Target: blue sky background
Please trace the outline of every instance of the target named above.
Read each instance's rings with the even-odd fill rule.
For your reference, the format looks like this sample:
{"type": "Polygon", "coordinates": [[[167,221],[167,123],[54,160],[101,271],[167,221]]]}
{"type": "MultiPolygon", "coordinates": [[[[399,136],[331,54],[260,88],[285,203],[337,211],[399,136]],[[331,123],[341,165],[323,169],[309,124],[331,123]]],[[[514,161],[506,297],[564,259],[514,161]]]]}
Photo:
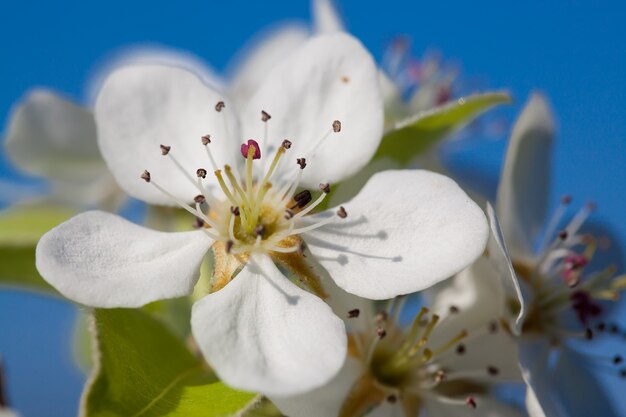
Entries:
{"type": "MultiPolygon", "coordinates": [[[[363,41],[378,59],[393,36],[404,33],[413,39],[413,52],[418,56],[432,47],[461,63],[465,75],[478,78],[484,86],[510,89],[517,102],[502,114],[512,120],[532,89],[541,89],[549,96],[560,125],[555,156],[553,202],[562,194],[571,193],[578,204],[592,199],[599,204],[593,220],[621,241],[626,238],[626,54],[625,3],[576,0],[507,2],[479,0],[470,2],[434,1],[368,1],[344,0],[339,3],[349,30],[363,41]]],[[[112,53],[129,44],[153,44],[189,50],[220,72],[243,43],[268,25],[290,18],[308,22],[310,14],[308,1],[243,1],[167,2],[115,0],[104,2],[67,1],[41,2],[25,1],[3,1],[0,8],[0,118],[5,126],[10,107],[29,87],[46,85],[79,101],[85,99],[89,77],[112,53]]],[[[64,417],[74,415],[82,383],[81,373],[72,367],[68,352],[68,341],[75,309],[67,303],[24,293],[0,291],[0,351],[8,368],[10,398],[26,417],[64,417]]],[[[470,148],[447,156],[458,172],[495,184],[505,141],[473,141],[470,148]]],[[[22,179],[0,155],[0,180],[22,179]]],[[[624,392],[626,382],[615,380],[613,385],[624,392]]]]}

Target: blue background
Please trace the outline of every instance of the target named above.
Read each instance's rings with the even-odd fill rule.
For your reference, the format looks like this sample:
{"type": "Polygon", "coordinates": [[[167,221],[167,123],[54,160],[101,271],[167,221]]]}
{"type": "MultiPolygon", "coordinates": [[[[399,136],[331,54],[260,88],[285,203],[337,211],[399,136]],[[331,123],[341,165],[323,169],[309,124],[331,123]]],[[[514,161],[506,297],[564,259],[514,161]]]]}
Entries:
{"type": "MultiPolygon", "coordinates": [[[[505,2],[501,1],[370,1],[343,0],[340,6],[349,30],[363,41],[378,59],[393,36],[403,33],[412,37],[415,56],[433,47],[462,63],[464,74],[480,77],[484,86],[509,89],[516,99],[514,106],[502,114],[512,120],[532,89],[542,89],[549,97],[559,121],[559,135],[555,153],[553,201],[566,192],[572,194],[578,204],[592,199],[599,204],[592,222],[611,232],[618,242],[626,237],[626,48],[625,9],[624,2],[558,1],[505,2]]],[[[305,1],[246,1],[180,2],[128,1],[87,2],[83,1],[39,2],[25,0],[19,2],[3,1],[0,10],[0,117],[6,122],[10,107],[29,87],[48,86],[83,102],[89,77],[109,55],[125,45],[150,43],[191,51],[218,71],[224,70],[234,51],[267,25],[287,19],[310,20],[309,4],[305,1]]],[[[0,350],[8,370],[10,399],[26,417],[63,417],[74,416],[83,378],[70,359],[68,341],[76,308],[67,303],[24,293],[0,291],[0,350]]],[[[483,140],[447,157],[459,173],[482,179],[495,188],[505,141],[483,140]]],[[[24,179],[0,157],[0,179],[24,179]]],[[[607,380],[624,393],[626,381],[607,380]]]]}

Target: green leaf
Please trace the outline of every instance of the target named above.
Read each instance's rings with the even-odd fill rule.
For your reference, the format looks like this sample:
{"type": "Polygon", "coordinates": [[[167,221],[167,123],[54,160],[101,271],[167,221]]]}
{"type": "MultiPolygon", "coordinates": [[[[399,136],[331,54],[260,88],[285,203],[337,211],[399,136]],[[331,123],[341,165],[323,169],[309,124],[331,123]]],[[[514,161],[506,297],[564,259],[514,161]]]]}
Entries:
{"type": "Polygon", "coordinates": [[[93,314],[93,325],[99,353],[99,363],[94,374],[83,395],[82,417],[111,417],[115,416],[142,417],[172,416],[191,417],[212,417],[232,415],[252,401],[256,395],[234,390],[219,382],[199,358],[193,355],[181,341],[169,331],[167,327],[145,312],[131,309],[96,309],[93,314]]]}
{"type": "Polygon", "coordinates": [[[500,92],[471,95],[415,115],[398,123],[394,129],[386,133],[374,158],[390,157],[396,161],[405,164],[409,163],[414,157],[426,151],[439,141],[460,129],[476,117],[499,104],[512,103],[509,94],[500,92]]]}

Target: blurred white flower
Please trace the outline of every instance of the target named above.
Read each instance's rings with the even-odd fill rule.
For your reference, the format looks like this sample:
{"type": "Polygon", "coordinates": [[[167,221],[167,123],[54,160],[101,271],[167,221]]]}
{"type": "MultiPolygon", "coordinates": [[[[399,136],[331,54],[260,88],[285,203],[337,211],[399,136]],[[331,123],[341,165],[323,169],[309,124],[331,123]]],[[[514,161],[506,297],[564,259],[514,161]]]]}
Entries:
{"type": "Polygon", "coordinates": [[[304,287],[324,298],[324,291],[312,267],[314,258],[342,288],[362,296],[386,298],[423,289],[463,269],[482,253],[488,233],[484,214],[451,179],[424,171],[392,171],[375,176],[352,201],[343,206],[306,217],[326,198],[331,182],[338,182],[362,168],[376,151],[382,133],[383,113],[375,63],[356,39],[341,33],[313,38],[268,74],[262,86],[239,115],[223,96],[203,84],[192,72],[165,66],[130,66],[114,72],[103,85],[96,106],[99,145],[106,162],[120,185],[131,195],[152,204],[179,205],[199,219],[197,232],[159,233],[132,224],[116,216],[100,212],[81,214],[44,235],[37,248],[37,266],[43,277],[68,298],[87,305],[103,307],[139,306],[154,300],[190,294],[198,278],[198,268],[209,248],[216,258],[211,293],[194,305],[191,327],[204,355],[225,383],[244,389],[279,395],[295,394],[327,382],[341,367],[346,346],[343,325],[322,300],[290,283],[273,262],[294,273],[304,287]],[[309,190],[296,193],[299,186],[319,187],[322,193],[315,200],[309,190]],[[208,175],[207,163],[215,175],[208,175]]]}
{"type": "Polygon", "coordinates": [[[522,416],[521,412],[498,401],[490,390],[494,384],[519,380],[515,343],[510,335],[499,326],[498,299],[491,298],[488,303],[486,294],[494,295],[491,288],[481,286],[481,292],[467,282],[472,276],[468,270],[459,274],[457,281],[433,298],[433,315],[425,307],[414,317],[411,325],[403,326],[398,322],[406,299],[393,300],[385,310],[377,311],[371,302],[348,295],[337,296],[334,306],[336,311],[345,317],[349,332],[348,358],[339,374],[327,385],[305,394],[287,398],[270,398],[283,413],[292,417],[421,416],[437,417],[478,415],[489,417],[522,416]]]}
{"type": "MultiPolygon", "coordinates": [[[[484,279],[494,285],[500,278],[508,295],[508,304],[514,314],[511,330],[519,336],[520,363],[527,386],[527,406],[531,417],[588,415],[598,412],[602,415],[613,416],[610,405],[597,396],[602,392],[594,375],[586,370],[584,356],[577,351],[573,342],[593,338],[593,325],[603,311],[601,300],[617,300],[620,291],[626,288],[626,277],[615,277],[613,267],[583,276],[598,243],[592,236],[580,233],[580,228],[592,210],[592,205],[586,205],[562,230],[558,230],[571,198],[565,197],[551,219],[546,219],[550,171],[550,150],[554,137],[554,121],[543,95],[533,94],[513,128],[498,191],[496,211],[489,205],[488,214],[494,238],[488,249],[490,259],[497,273],[484,274],[484,279]],[[546,223],[543,240],[536,249],[537,244],[546,223]],[[554,352],[558,355],[554,366],[550,358],[554,352]],[[573,396],[570,388],[578,393],[573,396]]],[[[622,360],[620,355],[605,360],[607,366],[621,365],[622,360]]]]}

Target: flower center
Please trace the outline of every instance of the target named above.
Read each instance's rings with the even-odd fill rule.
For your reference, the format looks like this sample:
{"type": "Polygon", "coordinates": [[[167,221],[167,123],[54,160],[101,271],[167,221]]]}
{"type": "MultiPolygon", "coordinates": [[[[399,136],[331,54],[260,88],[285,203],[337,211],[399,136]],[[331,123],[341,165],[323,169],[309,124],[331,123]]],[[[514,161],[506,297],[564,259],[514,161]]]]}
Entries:
{"type": "MultiPolygon", "coordinates": [[[[401,301],[391,316],[385,312],[379,313],[374,320],[376,331],[357,332],[353,331],[350,335],[350,355],[359,359],[363,363],[372,383],[372,390],[380,393],[379,398],[385,398],[389,401],[408,401],[420,405],[425,398],[452,403],[465,404],[471,407],[477,406],[472,396],[485,390],[484,384],[477,382],[476,377],[487,375],[496,376],[500,370],[494,366],[473,370],[456,371],[448,365],[454,363],[454,356],[466,354],[466,346],[461,342],[469,336],[468,330],[463,330],[443,343],[432,347],[432,333],[440,321],[439,315],[428,316],[428,308],[422,308],[408,329],[402,329],[396,324],[403,301],[401,301]]],[[[484,330],[495,333],[499,326],[494,322],[484,330]]],[[[349,312],[348,318],[357,318],[360,313],[356,309],[349,312]]],[[[450,314],[459,314],[458,307],[450,307],[450,314]]],[[[350,409],[349,398],[344,409],[350,409]]]]}
{"type": "Polygon", "coordinates": [[[594,208],[593,204],[587,204],[578,212],[564,229],[557,232],[558,225],[562,220],[567,207],[571,202],[571,197],[564,197],[549,223],[537,260],[513,260],[513,265],[518,276],[528,284],[534,295],[523,329],[523,333],[548,333],[557,345],[563,336],[577,335],[581,337],[591,338],[590,321],[600,316],[602,312],[600,300],[618,300],[620,292],[626,288],[625,276],[615,277],[615,266],[610,266],[599,272],[584,274],[586,268],[591,261],[600,242],[592,236],[578,233],[580,228],[594,208]],[[563,323],[559,316],[565,311],[573,312],[583,330],[572,331],[563,328],[563,323]]]}
{"type": "MultiPolygon", "coordinates": [[[[193,199],[195,207],[177,198],[158,184],[152,177],[149,171],[145,171],[140,177],[169,197],[181,207],[196,217],[196,225],[214,240],[225,242],[227,253],[239,254],[257,251],[284,253],[303,252],[303,242],[298,235],[323,226],[334,220],[334,215],[313,223],[301,220],[322,203],[330,191],[330,184],[320,184],[321,193],[315,200],[309,190],[298,191],[303,171],[307,165],[305,158],[296,158],[297,174],[288,179],[276,177],[277,169],[293,143],[285,139],[276,151],[267,171],[255,176],[255,161],[260,160],[263,152],[257,141],[250,139],[241,146],[241,155],[246,161],[242,173],[227,164],[219,169],[210,147],[212,140],[209,134],[201,138],[223,197],[219,200],[209,193],[205,183],[208,172],[204,167],[195,170],[195,178],[176,158],[170,146],[160,145],[162,155],[169,158],[173,164],[194,186],[200,193],[193,199]]],[[[340,121],[334,121],[330,132],[337,132],[341,130],[340,121]]],[[[263,111],[261,119],[266,125],[272,116],[263,111]]],[[[336,214],[341,218],[348,216],[346,211],[342,206],[336,214]]],[[[219,102],[216,111],[222,111],[224,105],[219,102]]]]}

